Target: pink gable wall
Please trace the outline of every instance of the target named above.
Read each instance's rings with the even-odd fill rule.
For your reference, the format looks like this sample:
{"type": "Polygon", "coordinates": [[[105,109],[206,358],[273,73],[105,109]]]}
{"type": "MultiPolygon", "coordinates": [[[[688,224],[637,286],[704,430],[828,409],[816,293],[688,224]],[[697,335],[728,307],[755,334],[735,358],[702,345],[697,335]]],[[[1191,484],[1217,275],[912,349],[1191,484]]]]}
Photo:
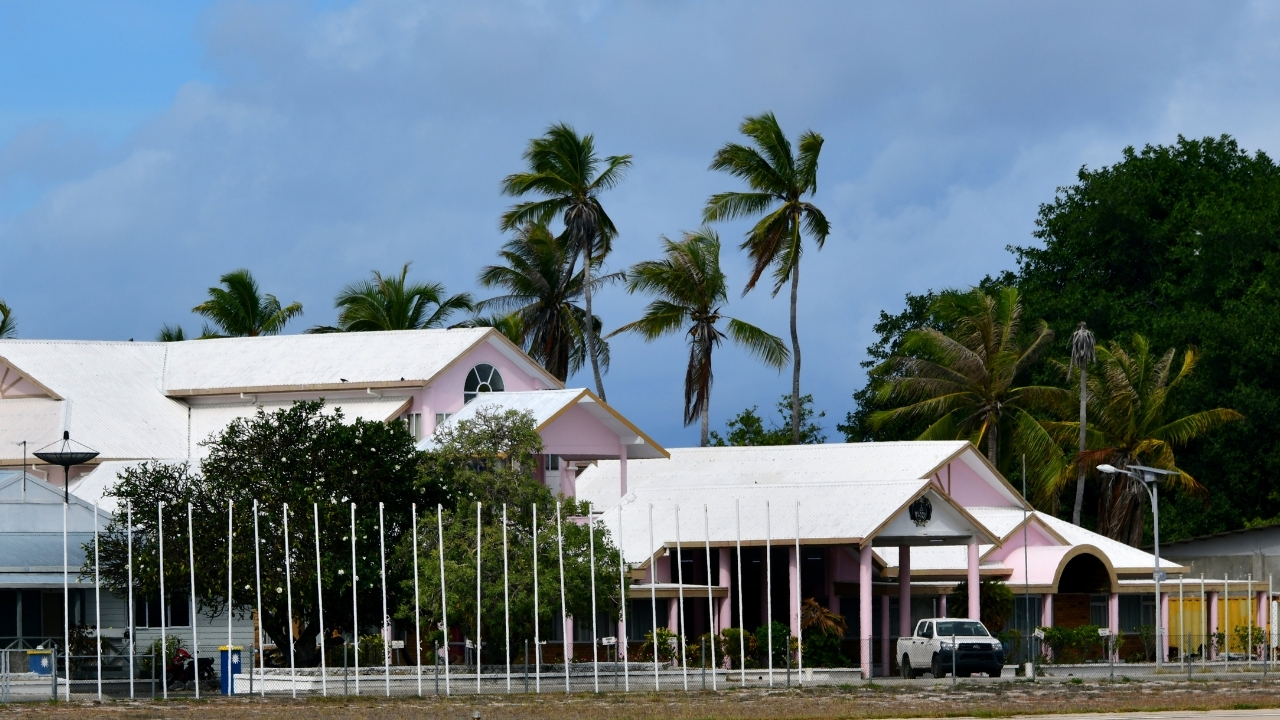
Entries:
{"type": "MultiPolygon", "coordinates": [[[[1003,562],[1016,553],[1020,561],[1022,557],[1021,550],[1024,546],[1022,530],[1018,530],[1011,535],[1002,546],[992,551],[986,559],[990,561],[1003,562]]],[[[1063,546],[1060,542],[1043,529],[1037,520],[1032,519],[1027,527],[1026,540],[1026,547],[1052,547],[1063,546]]]]}
{"type": "Polygon", "coordinates": [[[414,394],[414,402],[408,412],[419,412],[423,414],[424,435],[434,431],[436,413],[456,413],[464,404],[463,392],[467,375],[474,366],[481,363],[487,363],[497,368],[503,379],[505,391],[516,392],[549,389],[553,387],[544,377],[527,373],[486,341],[461,358],[433,381],[431,385],[414,394]]]}
{"type": "Polygon", "coordinates": [[[1012,507],[1018,506],[1002,494],[963,460],[958,457],[938,472],[937,477],[943,487],[950,485],[949,493],[961,506],[1012,507]]]}
{"type": "Polygon", "coordinates": [[[541,433],[547,453],[571,458],[576,456],[588,458],[617,457],[620,452],[620,442],[618,437],[613,431],[606,427],[581,405],[575,405],[560,415],[541,433]]]}

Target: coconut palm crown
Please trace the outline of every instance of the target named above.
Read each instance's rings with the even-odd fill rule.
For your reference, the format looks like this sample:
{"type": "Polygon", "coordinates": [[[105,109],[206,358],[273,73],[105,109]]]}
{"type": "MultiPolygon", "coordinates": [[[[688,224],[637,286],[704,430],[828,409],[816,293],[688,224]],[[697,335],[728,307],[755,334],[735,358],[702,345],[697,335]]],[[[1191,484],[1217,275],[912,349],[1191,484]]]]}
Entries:
{"type": "Polygon", "coordinates": [[[721,244],[718,235],[707,227],[695,232],[685,233],[679,242],[662,237],[664,256],[661,260],[639,262],[628,271],[627,290],[656,296],[639,320],[626,324],[610,335],[632,331],[651,341],[668,334],[684,331],[689,343],[689,357],[685,378],[684,401],[684,421],[687,426],[701,419],[701,446],[709,445],[709,407],[712,382],[712,353],[727,335],[716,327],[720,319],[727,319],[728,337],[771,367],[781,369],[790,356],[782,340],[751,324],[721,314],[721,307],[727,300],[727,283],[719,261],[721,244]]]}
{"type": "Polygon", "coordinates": [[[406,278],[411,263],[405,263],[399,276],[386,277],[375,270],[372,278],[347,285],[336,298],[335,307],[340,310],[337,327],[322,326],[310,329],[308,333],[413,330],[445,327],[448,319],[455,312],[473,310],[474,302],[470,294],[464,293],[450,296],[442,283],[408,283],[406,278]]]}
{"type": "Polygon", "coordinates": [[[13,315],[11,308],[2,300],[0,300],[0,339],[16,337],[16,320],[13,315]]]}
{"type": "Polygon", "coordinates": [[[248,337],[279,334],[290,320],[302,314],[303,310],[301,303],[295,302],[283,307],[274,295],[261,293],[256,281],[248,269],[239,269],[220,276],[223,287],[212,287],[208,289],[209,299],[193,308],[192,312],[203,316],[214,324],[204,326],[202,337],[248,337]]]}

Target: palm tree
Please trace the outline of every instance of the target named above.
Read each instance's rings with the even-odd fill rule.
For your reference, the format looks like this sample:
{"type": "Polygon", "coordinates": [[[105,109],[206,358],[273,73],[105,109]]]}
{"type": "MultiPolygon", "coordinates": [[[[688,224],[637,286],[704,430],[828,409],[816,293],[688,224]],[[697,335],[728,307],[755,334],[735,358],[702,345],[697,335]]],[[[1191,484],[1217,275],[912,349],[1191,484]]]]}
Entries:
{"type": "Polygon", "coordinates": [[[1014,385],[1019,375],[1032,364],[1050,343],[1054,334],[1042,320],[1033,330],[1029,344],[1021,344],[1022,310],[1018,290],[1006,286],[989,295],[977,288],[967,293],[943,293],[935,303],[934,313],[953,329],[948,334],[931,327],[910,332],[902,345],[903,355],[889,358],[875,372],[885,375],[876,392],[882,403],[902,403],[896,408],[874,412],[869,420],[876,429],[894,422],[924,419],[932,423],[918,439],[969,439],[980,448],[985,442],[987,458],[994,464],[1000,465],[1002,426],[1022,434],[1044,432],[1028,411],[1060,400],[1061,388],[1014,385]]]}
{"type": "Polygon", "coordinates": [[[686,426],[701,418],[701,447],[709,445],[709,406],[712,381],[712,352],[727,336],[715,326],[720,319],[728,319],[728,337],[770,366],[779,369],[786,365],[789,354],[783,340],[751,324],[721,315],[720,310],[727,298],[726,278],[720,267],[720,239],[712,229],[703,228],[696,232],[685,234],[679,243],[663,237],[664,259],[635,264],[628,273],[628,290],[657,296],[648,306],[642,318],[623,326],[610,335],[635,331],[649,342],[669,333],[684,331],[689,340],[689,357],[685,380],[684,422],[686,426]]]}
{"type": "Polygon", "coordinates": [[[443,328],[448,317],[457,311],[474,309],[472,295],[465,293],[449,296],[441,283],[407,283],[407,273],[411,263],[405,263],[399,276],[385,277],[378,271],[373,271],[373,279],[349,284],[339,293],[334,306],[340,310],[337,327],[319,326],[309,329],[308,333],[409,330],[443,328]]]}
{"type": "MultiPolygon", "coordinates": [[[[542,137],[531,140],[523,155],[528,165],[527,171],[507,176],[502,182],[502,191],[508,196],[521,197],[531,194],[542,196],[540,200],[517,203],[502,215],[501,228],[506,231],[517,230],[529,224],[546,225],[559,215],[563,220],[569,248],[567,276],[572,277],[577,255],[583,257],[585,315],[593,318],[592,293],[596,286],[591,277],[592,272],[607,255],[618,231],[600,203],[599,194],[618,184],[631,164],[631,155],[605,157],[603,171],[595,151],[593,135],[580,136],[570,125],[558,123],[551,126],[542,137]]],[[[603,401],[605,395],[600,368],[601,362],[597,333],[592,323],[583,323],[583,329],[597,392],[603,401]]]]}
{"type": "Polygon", "coordinates": [[[792,388],[792,436],[794,445],[800,443],[800,384],[801,356],[796,319],[803,235],[808,234],[820,250],[829,232],[829,224],[821,210],[803,198],[816,192],[818,161],[824,138],[810,130],[799,136],[799,156],[795,154],[772,112],[746,118],[740,126],[741,133],[753,141],[754,147],[733,143],[726,144],[715,155],[709,168],[726,172],[745,181],[751,192],[728,192],[712,195],[704,210],[704,222],[763,216],[749,231],[741,247],[748,252],[753,268],[743,294],[754,288],[764,272],[772,265],[774,282],[772,293],[775,297],[786,282],[790,281],[790,325],[793,367],[792,388]]]}
{"type": "Polygon", "coordinates": [[[157,336],[157,342],[177,342],[186,340],[185,334],[183,329],[180,325],[172,326],[166,323],[162,327],[157,336]]]}
{"type": "Polygon", "coordinates": [[[0,299],[0,339],[16,337],[16,320],[9,305],[0,299]]]}
{"type": "MultiPolygon", "coordinates": [[[[585,295],[585,272],[574,272],[573,251],[565,237],[553,235],[544,225],[528,225],[521,228],[514,239],[505,244],[499,254],[506,264],[485,266],[481,271],[478,282],[485,288],[501,288],[505,294],[482,301],[476,307],[481,312],[496,311],[499,321],[511,329],[520,328],[520,346],[549,372],[563,382],[571,374],[579,370],[589,357],[587,327],[598,333],[602,324],[597,317],[586,323],[587,312],[575,303],[585,295]]],[[[608,344],[597,338],[597,354],[600,363],[607,368],[609,361],[608,344]]],[[[590,284],[596,287],[620,279],[621,273],[595,277],[590,284]]],[[[599,268],[601,261],[597,256],[591,263],[599,268]]]]}
{"type": "Polygon", "coordinates": [[[517,314],[494,314],[486,316],[475,316],[450,327],[471,328],[489,327],[495,329],[514,344],[524,349],[525,335],[521,317],[517,314]]]}
{"type": "MultiPolygon", "coordinates": [[[[1087,449],[1071,458],[1059,474],[1055,489],[1060,490],[1081,472],[1096,474],[1096,467],[1103,463],[1122,468],[1138,464],[1180,472],[1162,479],[1173,487],[1194,493],[1204,493],[1204,487],[1176,465],[1175,450],[1225,424],[1244,419],[1236,410],[1220,408],[1198,412],[1171,420],[1167,417],[1171,394],[1191,375],[1200,356],[1195,349],[1186,349],[1176,375],[1169,379],[1176,353],[1172,348],[1159,357],[1152,353],[1148,340],[1135,334],[1130,352],[1114,341],[1105,348],[1096,348],[1101,372],[1088,379],[1088,407],[1091,420],[1086,429],[1087,449]]],[[[1140,482],[1122,474],[1102,475],[1098,512],[1098,532],[1138,547],[1143,538],[1147,495],[1140,482]]],[[[1066,446],[1079,433],[1079,422],[1046,422],[1045,426],[1053,440],[1066,446]]],[[[1070,410],[1069,391],[1065,391],[1063,410],[1070,410]]],[[[1070,370],[1057,363],[1064,374],[1070,370]]]]}
{"type": "Polygon", "coordinates": [[[278,334],[292,318],[302,314],[302,305],[296,302],[283,307],[274,295],[260,293],[258,284],[247,269],[239,269],[221,276],[220,280],[224,288],[212,287],[208,289],[209,299],[191,310],[211,320],[215,326],[205,325],[201,335],[205,338],[228,337],[249,337],[278,334]]]}
{"type": "MultiPolygon", "coordinates": [[[[1093,334],[1086,328],[1086,324],[1082,321],[1072,336],[1069,370],[1078,367],[1080,372],[1079,381],[1080,392],[1079,401],[1079,420],[1078,453],[1084,453],[1086,449],[1087,410],[1086,405],[1087,377],[1087,365],[1096,361],[1096,342],[1093,334]]],[[[1081,466],[1078,470],[1073,509],[1072,522],[1077,526],[1081,525],[1081,517],[1085,491],[1085,468],[1081,466]]]]}

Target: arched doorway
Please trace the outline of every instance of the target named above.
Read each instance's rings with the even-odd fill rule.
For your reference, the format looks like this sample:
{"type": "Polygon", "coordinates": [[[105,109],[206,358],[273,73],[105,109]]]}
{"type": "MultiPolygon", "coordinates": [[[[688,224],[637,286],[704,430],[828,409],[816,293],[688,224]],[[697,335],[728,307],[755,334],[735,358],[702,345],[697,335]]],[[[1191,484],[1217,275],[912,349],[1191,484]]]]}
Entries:
{"type": "Polygon", "coordinates": [[[1097,556],[1088,552],[1082,552],[1066,562],[1061,571],[1054,600],[1054,626],[1069,628],[1089,625],[1108,626],[1108,594],[1112,592],[1111,574],[1106,564],[1097,556]]]}

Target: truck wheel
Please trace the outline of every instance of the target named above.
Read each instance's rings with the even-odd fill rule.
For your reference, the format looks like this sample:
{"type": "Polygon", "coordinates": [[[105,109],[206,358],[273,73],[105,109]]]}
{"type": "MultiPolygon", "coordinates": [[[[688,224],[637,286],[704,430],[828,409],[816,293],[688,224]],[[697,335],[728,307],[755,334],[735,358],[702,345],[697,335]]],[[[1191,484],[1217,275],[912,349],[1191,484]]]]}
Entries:
{"type": "Polygon", "coordinates": [[[915,678],[915,674],[912,668],[908,655],[904,653],[900,663],[900,667],[901,677],[904,679],[910,680],[915,678]]]}
{"type": "Polygon", "coordinates": [[[946,673],[942,670],[939,655],[934,652],[931,662],[931,673],[935,679],[939,679],[945,677],[946,673]]]}

